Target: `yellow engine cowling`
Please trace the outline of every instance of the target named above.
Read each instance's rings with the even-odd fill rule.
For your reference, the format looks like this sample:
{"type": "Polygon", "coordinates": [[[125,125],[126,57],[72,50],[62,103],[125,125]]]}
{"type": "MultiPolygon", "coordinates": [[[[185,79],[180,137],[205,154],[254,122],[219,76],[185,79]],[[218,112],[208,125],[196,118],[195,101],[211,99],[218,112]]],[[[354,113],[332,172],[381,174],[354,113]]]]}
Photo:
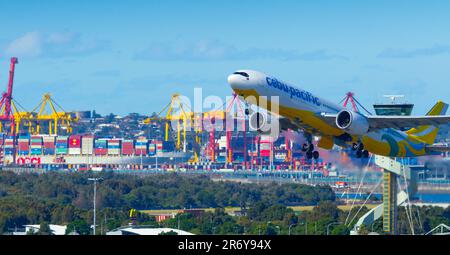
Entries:
{"type": "Polygon", "coordinates": [[[331,150],[334,144],[333,138],[332,137],[322,136],[317,145],[319,147],[323,149],[330,150],[331,150]]]}

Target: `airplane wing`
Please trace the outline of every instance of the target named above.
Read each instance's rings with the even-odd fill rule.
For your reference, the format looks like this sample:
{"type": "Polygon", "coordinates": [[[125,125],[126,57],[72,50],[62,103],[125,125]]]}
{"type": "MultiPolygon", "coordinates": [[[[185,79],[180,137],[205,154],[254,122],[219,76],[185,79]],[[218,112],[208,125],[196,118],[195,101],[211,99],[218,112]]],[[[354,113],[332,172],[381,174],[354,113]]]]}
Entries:
{"type": "MultiPolygon", "coordinates": [[[[425,116],[365,116],[368,120],[369,124],[369,129],[372,131],[387,128],[394,128],[399,129],[410,128],[425,125],[432,125],[436,126],[449,123],[450,121],[450,116],[438,115],[427,115],[425,116]]],[[[337,114],[320,113],[320,117],[330,125],[336,126],[335,122],[336,120],[337,114]]]]}
{"type": "Polygon", "coordinates": [[[321,136],[323,135],[321,131],[314,128],[304,124],[303,122],[297,122],[288,118],[280,116],[279,115],[278,119],[280,127],[281,130],[285,130],[286,131],[289,129],[298,132],[302,132],[306,135],[321,136]]]}
{"type": "Polygon", "coordinates": [[[430,145],[426,146],[426,150],[430,151],[439,152],[446,152],[450,151],[450,147],[446,145],[442,144],[432,144],[434,145],[430,145]]]}

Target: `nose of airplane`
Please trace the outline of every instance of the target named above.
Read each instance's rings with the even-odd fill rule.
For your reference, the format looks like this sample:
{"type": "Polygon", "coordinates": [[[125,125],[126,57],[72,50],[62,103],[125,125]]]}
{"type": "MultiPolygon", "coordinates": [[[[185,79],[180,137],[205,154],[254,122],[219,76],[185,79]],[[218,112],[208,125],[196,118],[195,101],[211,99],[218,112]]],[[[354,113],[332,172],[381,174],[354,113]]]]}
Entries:
{"type": "Polygon", "coordinates": [[[234,74],[230,74],[227,79],[230,86],[234,89],[245,88],[243,87],[248,86],[248,82],[247,78],[242,76],[243,75],[234,74]]]}
{"type": "Polygon", "coordinates": [[[233,85],[238,83],[238,79],[240,79],[236,76],[238,75],[232,74],[228,76],[227,80],[230,85],[233,86],[233,85]]]}

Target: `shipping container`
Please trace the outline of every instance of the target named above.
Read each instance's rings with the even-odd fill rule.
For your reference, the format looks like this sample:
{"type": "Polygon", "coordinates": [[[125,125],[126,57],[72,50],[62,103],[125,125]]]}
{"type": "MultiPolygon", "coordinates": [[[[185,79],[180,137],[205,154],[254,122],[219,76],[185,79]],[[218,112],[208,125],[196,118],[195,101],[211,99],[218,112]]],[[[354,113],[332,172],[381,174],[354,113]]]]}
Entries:
{"type": "Polygon", "coordinates": [[[17,154],[22,156],[29,155],[29,150],[18,150],[18,153],[17,154]]]}
{"type": "Polygon", "coordinates": [[[133,148],[134,146],[133,140],[124,140],[122,143],[122,155],[132,155],[134,152],[133,148]]]}
{"type": "Polygon", "coordinates": [[[148,153],[148,140],[144,138],[140,138],[136,140],[135,145],[135,155],[147,155],[148,153]]]}
{"type": "Polygon", "coordinates": [[[81,155],[81,148],[71,147],[69,147],[68,152],[69,155],[81,155]]]}
{"type": "Polygon", "coordinates": [[[152,142],[155,144],[156,144],[156,150],[157,152],[161,152],[163,149],[163,142],[161,141],[156,141],[156,140],[152,142]]]}
{"type": "Polygon", "coordinates": [[[46,155],[54,155],[55,153],[55,149],[53,148],[44,148],[43,150],[43,154],[46,155]]]}
{"type": "Polygon", "coordinates": [[[148,151],[149,155],[155,155],[156,153],[156,144],[149,144],[149,146],[148,151]]]}
{"type": "Polygon", "coordinates": [[[31,136],[30,140],[30,144],[33,145],[42,145],[43,143],[42,137],[40,136],[32,135],[34,136],[31,136]]]}
{"type": "Polygon", "coordinates": [[[167,152],[174,151],[175,149],[175,143],[172,141],[163,141],[162,146],[162,150],[163,152],[167,152]]]}
{"type": "Polygon", "coordinates": [[[55,144],[57,149],[58,149],[62,149],[60,151],[61,153],[58,153],[58,150],[57,150],[57,154],[63,154],[67,154],[68,142],[68,137],[66,136],[57,136],[56,139],[56,144],[55,144]],[[63,153],[61,152],[65,151],[65,153],[63,153]],[[64,149],[66,150],[63,150],[64,149]]]}
{"type": "MultiPolygon", "coordinates": [[[[69,148],[79,148],[80,150],[80,154],[81,152],[81,136],[79,135],[71,135],[69,138],[69,148]]],[[[72,151],[76,151],[78,150],[74,150],[72,151]]]]}
{"type": "Polygon", "coordinates": [[[68,149],[67,147],[65,148],[58,148],[57,146],[56,150],[56,154],[59,155],[66,155],[68,153],[68,149]]]}
{"type": "Polygon", "coordinates": [[[4,151],[5,156],[6,155],[10,155],[14,154],[14,148],[5,148],[4,151]]]}
{"type": "Polygon", "coordinates": [[[31,148],[30,152],[32,156],[33,155],[41,155],[42,153],[42,148],[31,148]]]}
{"type": "Polygon", "coordinates": [[[94,144],[94,136],[92,135],[86,135],[82,137],[81,144],[82,144],[81,149],[81,153],[84,155],[89,155],[93,154],[94,144]]]}
{"type": "Polygon", "coordinates": [[[117,139],[111,139],[107,141],[108,153],[110,155],[120,155],[121,149],[121,140],[117,139]]]}
{"type": "Polygon", "coordinates": [[[97,155],[107,155],[107,148],[95,148],[94,150],[94,154],[97,155]]]}
{"type": "Polygon", "coordinates": [[[105,149],[107,149],[107,140],[105,139],[96,139],[94,143],[94,148],[105,149]]]}

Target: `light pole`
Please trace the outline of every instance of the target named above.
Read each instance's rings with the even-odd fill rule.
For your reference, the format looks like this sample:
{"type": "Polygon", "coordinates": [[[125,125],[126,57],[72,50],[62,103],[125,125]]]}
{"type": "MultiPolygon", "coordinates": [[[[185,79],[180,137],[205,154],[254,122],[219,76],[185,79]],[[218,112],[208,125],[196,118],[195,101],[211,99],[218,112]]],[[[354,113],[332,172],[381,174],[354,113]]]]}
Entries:
{"type": "Polygon", "coordinates": [[[329,224],[328,223],[326,230],[327,228],[327,230],[326,234],[329,235],[329,227],[332,225],[338,225],[343,223],[340,222],[333,222],[329,224]]]}
{"type": "Polygon", "coordinates": [[[307,223],[305,219],[305,222],[299,224],[301,225],[305,225],[305,235],[307,235],[307,223]]]}
{"type": "MultiPolygon", "coordinates": [[[[280,234],[280,230],[281,231],[279,226],[278,225],[274,225],[278,230],[278,235],[280,234]]],[[[269,224],[272,224],[272,222],[270,221],[267,222],[267,226],[268,228],[269,224]]]]}
{"type": "Polygon", "coordinates": [[[96,190],[97,182],[101,180],[103,180],[103,178],[88,178],[89,181],[93,181],[94,183],[94,190],[93,207],[94,214],[93,217],[93,235],[97,234],[96,233],[96,190]]]}
{"type": "Polygon", "coordinates": [[[274,226],[278,229],[278,235],[282,234],[281,233],[281,230],[279,226],[278,225],[274,226]]]}
{"type": "Polygon", "coordinates": [[[288,228],[288,235],[291,235],[291,227],[298,225],[295,223],[292,224],[290,224],[288,228]]]}

